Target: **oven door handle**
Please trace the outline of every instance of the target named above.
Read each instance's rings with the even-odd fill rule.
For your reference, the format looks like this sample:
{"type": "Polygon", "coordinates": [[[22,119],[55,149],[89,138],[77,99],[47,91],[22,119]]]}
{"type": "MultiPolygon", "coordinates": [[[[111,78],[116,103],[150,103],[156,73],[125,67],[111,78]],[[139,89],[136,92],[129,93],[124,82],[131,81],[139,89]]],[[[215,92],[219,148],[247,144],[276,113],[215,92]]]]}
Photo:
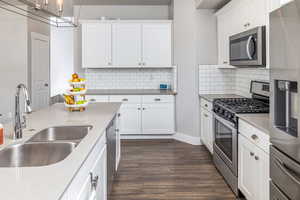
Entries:
{"type": "Polygon", "coordinates": [[[300,179],[292,174],[293,173],[291,169],[287,168],[284,163],[277,158],[275,158],[275,161],[274,161],[277,166],[278,166],[280,170],[290,178],[297,184],[300,185],[300,179]]]}
{"type": "Polygon", "coordinates": [[[250,36],[248,39],[246,48],[247,52],[247,55],[250,60],[254,59],[253,58],[250,52],[250,45],[251,41],[253,38],[253,36],[250,36]]]}
{"type": "Polygon", "coordinates": [[[215,113],[214,114],[214,118],[219,121],[225,125],[226,125],[233,129],[234,130],[236,130],[235,125],[231,122],[228,121],[222,118],[215,113]]]}

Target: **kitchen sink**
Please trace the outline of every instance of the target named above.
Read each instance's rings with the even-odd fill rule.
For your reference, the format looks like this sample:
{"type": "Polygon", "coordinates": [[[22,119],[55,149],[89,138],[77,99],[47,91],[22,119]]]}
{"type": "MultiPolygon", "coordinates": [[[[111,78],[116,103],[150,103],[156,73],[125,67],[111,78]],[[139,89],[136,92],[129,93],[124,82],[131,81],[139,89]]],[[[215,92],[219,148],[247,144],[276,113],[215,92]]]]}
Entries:
{"type": "Polygon", "coordinates": [[[29,138],[29,142],[44,142],[63,141],[75,141],[80,142],[88,133],[91,128],[92,130],[92,126],[63,126],[59,127],[53,127],[45,129],[41,131],[35,135],[30,139],[29,138]]]}
{"type": "Polygon", "coordinates": [[[0,167],[32,167],[45,166],[53,164],[61,161],[65,159],[75,148],[77,144],[73,142],[52,142],[48,143],[34,143],[16,144],[6,148],[0,151],[0,167]]]}

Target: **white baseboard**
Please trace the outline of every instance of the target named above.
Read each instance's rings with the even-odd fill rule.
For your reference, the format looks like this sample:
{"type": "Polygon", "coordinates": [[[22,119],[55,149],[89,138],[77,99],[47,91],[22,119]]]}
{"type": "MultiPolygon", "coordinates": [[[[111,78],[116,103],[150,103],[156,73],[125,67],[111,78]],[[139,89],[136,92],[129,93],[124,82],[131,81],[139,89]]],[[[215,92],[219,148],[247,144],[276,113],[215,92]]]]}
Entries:
{"type": "Polygon", "coordinates": [[[143,139],[147,140],[148,139],[173,139],[186,143],[193,145],[202,145],[201,140],[200,142],[200,137],[195,137],[191,136],[181,133],[176,133],[172,135],[139,135],[141,134],[133,135],[121,135],[121,139],[132,140],[136,140],[143,139]]]}
{"type": "Polygon", "coordinates": [[[133,140],[146,139],[144,140],[151,139],[173,139],[173,135],[121,135],[121,139],[133,140]]]}
{"type": "Polygon", "coordinates": [[[190,144],[195,145],[202,145],[201,140],[200,142],[200,137],[196,137],[187,135],[182,133],[178,133],[177,131],[177,133],[173,135],[173,138],[176,140],[190,144]]]}

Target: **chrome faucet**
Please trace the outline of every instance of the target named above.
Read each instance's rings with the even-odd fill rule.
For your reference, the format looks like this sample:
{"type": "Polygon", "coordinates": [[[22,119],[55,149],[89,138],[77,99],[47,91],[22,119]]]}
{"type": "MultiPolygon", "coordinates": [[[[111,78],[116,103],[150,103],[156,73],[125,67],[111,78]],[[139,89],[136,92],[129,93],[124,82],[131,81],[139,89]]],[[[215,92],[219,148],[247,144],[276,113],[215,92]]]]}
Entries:
{"type": "Polygon", "coordinates": [[[26,128],[26,118],[27,117],[23,116],[23,121],[21,120],[20,101],[20,96],[21,90],[23,91],[25,99],[25,113],[29,114],[30,112],[31,114],[32,110],[30,106],[31,102],[29,98],[28,90],[26,86],[23,84],[19,84],[17,87],[17,91],[15,97],[15,113],[14,128],[14,132],[13,139],[21,139],[23,135],[23,128],[26,128]]]}

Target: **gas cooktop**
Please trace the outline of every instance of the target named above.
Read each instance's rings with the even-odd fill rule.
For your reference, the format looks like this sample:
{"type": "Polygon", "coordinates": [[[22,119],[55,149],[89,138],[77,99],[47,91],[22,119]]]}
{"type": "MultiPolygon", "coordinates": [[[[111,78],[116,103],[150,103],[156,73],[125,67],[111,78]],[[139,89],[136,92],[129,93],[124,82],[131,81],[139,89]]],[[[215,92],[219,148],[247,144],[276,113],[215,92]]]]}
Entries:
{"type": "Polygon", "coordinates": [[[214,105],[216,105],[214,111],[217,112],[221,110],[221,109],[225,109],[230,111],[236,114],[245,113],[269,113],[269,104],[262,101],[250,98],[225,98],[223,99],[217,99],[214,101],[214,105]]]}

